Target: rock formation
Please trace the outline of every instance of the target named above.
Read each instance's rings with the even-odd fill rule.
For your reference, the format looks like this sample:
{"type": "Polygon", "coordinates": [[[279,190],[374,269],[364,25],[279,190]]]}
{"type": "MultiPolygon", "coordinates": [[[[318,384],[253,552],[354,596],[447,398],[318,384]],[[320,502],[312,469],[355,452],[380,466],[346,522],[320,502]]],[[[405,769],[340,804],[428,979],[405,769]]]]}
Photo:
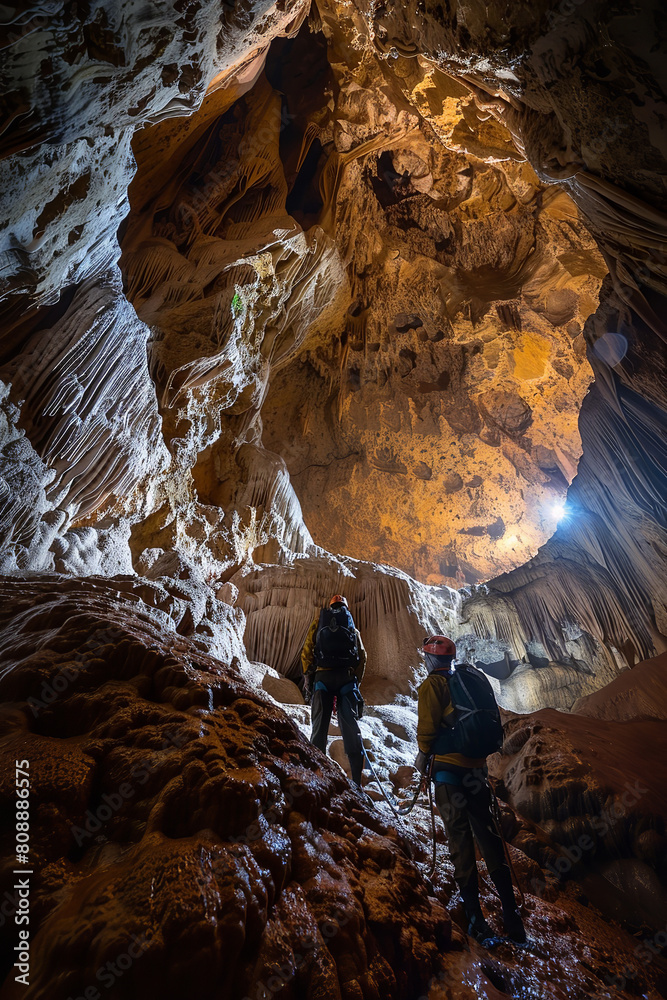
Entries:
{"type": "MultiPolygon", "coordinates": [[[[575,975],[585,996],[664,996],[666,963],[596,909],[605,880],[590,875],[583,895],[572,850],[599,805],[610,826],[595,855],[606,859],[606,879],[624,879],[645,941],[652,944],[661,927],[649,903],[655,900],[655,866],[664,863],[660,771],[637,778],[632,766],[642,759],[625,754],[621,777],[603,739],[586,734],[581,717],[542,713],[532,720],[510,719],[504,754],[493,767],[511,854],[527,903],[526,917],[532,941],[530,956],[503,946],[493,953],[465,944],[452,898],[451,866],[442,842],[432,887],[420,875],[427,859],[428,814],[418,806],[409,830],[368,805],[332,761],[309,746],[290,717],[253,686],[253,672],[236,657],[211,658],[193,640],[168,632],[169,606],[158,585],[95,579],[62,581],[56,597],[53,577],[3,584],[0,615],[3,844],[13,838],[14,759],[29,759],[31,780],[31,973],[29,989],[8,977],[0,996],[63,999],[94,989],[113,1000],[148,992],[182,999],[221,996],[386,997],[566,997],[575,975]],[[570,805],[570,819],[548,831],[551,797],[563,794],[570,805]],[[575,761],[583,741],[598,748],[599,760],[590,768],[575,761]],[[626,855],[633,838],[640,864],[633,869],[609,861],[626,855]],[[537,783],[537,739],[544,744],[537,783]]],[[[414,706],[374,708],[363,726],[381,775],[401,792],[400,774],[413,751],[414,706]]],[[[2,921],[9,926],[20,905],[11,855],[2,867],[2,921]]],[[[493,923],[499,916],[483,869],[483,896],[493,923]]],[[[3,934],[3,972],[12,963],[11,934],[3,934]]]]}
{"type": "Polygon", "coordinates": [[[563,102],[573,120],[561,125],[552,106],[567,61],[548,61],[548,40],[571,48],[578,74],[601,73],[596,36],[585,28],[604,14],[582,4],[574,14],[536,16],[513,43],[522,54],[511,72],[504,67],[502,31],[479,35],[426,9],[412,25],[401,10],[299,6],[241,17],[225,8],[218,30],[205,11],[183,12],[175,35],[161,27],[158,15],[133,49],[122,39],[125,24],[101,8],[65,35],[65,17],[21,19],[9,39],[6,75],[15,88],[3,163],[7,173],[3,566],[8,571],[135,573],[214,587],[251,561],[291,565],[294,556],[329,551],[402,568],[428,584],[476,585],[495,576],[493,595],[480,602],[473,594],[474,636],[492,645],[477,656],[568,664],[573,657],[610,680],[622,663],[662,647],[660,391],[654,364],[644,404],[642,341],[658,314],[660,238],[640,235],[660,226],[657,212],[641,209],[634,161],[602,154],[645,128],[653,143],[643,143],[647,197],[656,193],[660,126],[641,115],[621,125],[611,112],[617,82],[603,73],[590,85],[607,130],[588,136],[570,99],[563,102]],[[569,501],[570,516],[544,551],[522,566],[552,532],[581,451],[575,419],[590,379],[582,326],[598,377],[580,420],[584,444],[588,443],[569,501]],[[129,191],[130,217],[121,226],[123,289],[119,283],[115,230],[126,212],[132,135],[137,174],[129,191]],[[600,282],[608,266],[614,282],[594,316],[600,282]],[[78,100],[64,120],[65,94],[74,86],[78,100]],[[560,129],[577,136],[556,155],[560,129]],[[622,197],[622,170],[633,177],[633,191],[622,197]],[[83,71],[102,66],[94,87],[83,71]]]}
{"type": "MultiPolygon", "coordinates": [[[[62,600],[53,602],[52,580],[30,587],[9,586],[3,603],[22,616],[4,643],[3,750],[7,758],[28,757],[37,804],[30,852],[39,874],[31,901],[39,929],[30,941],[35,969],[29,995],[59,1000],[101,981],[96,972],[137,940],[143,944],[125,981],[112,987],[114,997],[145,989],[170,997],[255,994],[273,976],[307,996],[403,995],[420,990],[448,939],[449,921],[444,908],[428,898],[424,883],[416,881],[402,841],[353,794],[338,767],[321,754],[319,777],[311,769],[310,749],[293,724],[243,682],[238,668],[204,656],[189,642],[164,641],[155,622],[138,612],[144,602],[133,588],[119,593],[104,583],[66,585],[62,600]],[[412,933],[407,937],[395,916],[399,902],[410,907],[412,933]],[[286,935],[293,943],[293,951],[285,952],[286,935]]],[[[5,866],[3,889],[11,896],[12,862],[5,866]]]]}
{"type": "Polygon", "coordinates": [[[470,94],[473,141],[490,118],[506,140],[524,153],[544,182],[561,182],[586,219],[610,271],[599,310],[589,319],[585,333],[596,381],[583,406],[580,422],[583,450],[578,477],[568,496],[572,522],[562,526],[538,557],[512,575],[496,580],[493,588],[509,595],[526,635],[540,641],[550,656],[563,649],[566,633],[555,623],[576,621],[596,639],[625,652],[630,661],[664,647],[665,443],[665,331],[660,309],[666,292],[664,263],[665,209],[664,185],[665,151],[664,122],[657,110],[665,96],[664,71],[653,58],[658,6],[645,5],[627,35],[627,17],[606,4],[586,3],[552,9],[545,4],[533,9],[529,18],[517,22],[496,6],[485,15],[475,6],[447,15],[436,5],[422,4],[412,18],[412,5],[361,6],[355,24],[360,35],[385,53],[387,71],[403,82],[404,92],[430,86],[430,74],[444,72],[470,94]]]}
{"type": "MultiPolygon", "coordinates": [[[[3,807],[14,805],[13,759],[31,759],[32,978],[28,992],[9,975],[0,996],[67,998],[102,984],[109,1000],[152,991],[175,997],[569,997],[575,976],[585,997],[665,996],[664,673],[667,626],[665,251],[667,236],[664,17],[653,0],[631,10],[597,0],[532,5],[334,0],[216,5],[204,0],[118,6],[102,1],[2,8],[0,469],[0,668],[3,807]],[[405,795],[416,730],[414,692],[423,670],[416,650],[427,630],[447,630],[464,656],[485,668],[505,709],[506,745],[490,769],[536,943],[530,956],[468,950],[444,844],[432,884],[423,881],[430,826],[427,808],[417,806],[409,831],[349,786],[335,722],[329,761],[307,744],[309,714],[297,686],[300,648],[315,610],[332,592],[345,592],[369,650],[363,740],[386,786],[405,795]],[[98,971],[121,957],[128,965],[103,985],[98,971]]],[[[12,826],[3,826],[2,920],[13,918],[12,826]]]]}

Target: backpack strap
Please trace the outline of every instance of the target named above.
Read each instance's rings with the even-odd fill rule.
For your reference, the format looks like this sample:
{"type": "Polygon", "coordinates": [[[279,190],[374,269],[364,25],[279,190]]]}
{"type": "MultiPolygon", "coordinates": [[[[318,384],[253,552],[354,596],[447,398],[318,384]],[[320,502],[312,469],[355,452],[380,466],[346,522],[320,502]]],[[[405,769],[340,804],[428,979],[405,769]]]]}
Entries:
{"type": "Polygon", "coordinates": [[[475,702],[464,680],[464,670],[458,672],[458,681],[467,697],[469,704],[465,706],[454,703],[454,707],[457,713],[457,721],[461,721],[473,715],[480,710],[476,706],[475,702]]]}
{"type": "MultiPolygon", "coordinates": [[[[458,678],[458,682],[463,689],[468,699],[470,706],[474,706],[475,702],[468,689],[463,678],[463,671],[461,671],[458,678]]],[[[463,707],[457,705],[456,708],[458,709],[463,707]]]]}

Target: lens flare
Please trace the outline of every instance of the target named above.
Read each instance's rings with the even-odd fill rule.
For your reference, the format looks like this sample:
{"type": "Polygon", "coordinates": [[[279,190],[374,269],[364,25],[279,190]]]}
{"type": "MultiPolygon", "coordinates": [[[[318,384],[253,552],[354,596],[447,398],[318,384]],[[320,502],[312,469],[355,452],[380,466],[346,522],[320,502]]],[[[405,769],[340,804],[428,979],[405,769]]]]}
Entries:
{"type": "Polygon", "coordinates": [[[559,522],[567,518],[569,514],[569,511],[564,503],[557,503],[552,505],[551,512],[557,522],[559,522]]]}
{"type": "Polygon", "coordinates": [[[614,367],[622,361],[628,349],[628,340],[624,335],[616,332],[607,332],[600,336],[593,346],[594,353],[603,361],[611,367],[614,367]]]}

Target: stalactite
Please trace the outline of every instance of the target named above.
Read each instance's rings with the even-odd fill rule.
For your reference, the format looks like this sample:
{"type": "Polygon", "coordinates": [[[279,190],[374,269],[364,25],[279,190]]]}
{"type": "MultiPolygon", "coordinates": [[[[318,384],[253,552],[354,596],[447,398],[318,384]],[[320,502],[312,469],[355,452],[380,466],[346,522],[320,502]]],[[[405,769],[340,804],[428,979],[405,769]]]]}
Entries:
{"type": "Polygon", "coordinates": [[[450,607],[456,603],[448,594],[444,600],[430,588],[421,588],[407,577],[385,568],[348,560],[334,560],[331,556],[314,554],[297,559],[289,566],[261,566],[249,573],[236,575],[232,580],[239,589],[238,605],[245,611],[247,622],[245,640],[249,658],[261,660],[287,676],[300,677],[300,653],[311,621],[335,592],[344,594],[368,652],[368,684],[381,702],[383,686],[386,690],[385,701],[397,689],[407,694],[414,686],[420,663],[419,651],[429,614],[442,628],[447,617],[450,625],[454,618],[450,607]],[[274,628],[277,612],[284,623],[280,627],[280,642],[274,628]],[[269,633],[273,635],[270,652],[266,637],[269,633]]]}
{"type": "MultiPolygon", "coordinates": [[[[43,330],[37,333],[5,372],[13,397],[20,400],[20,420],[29,441],[46,468],[54,470],[44,495],[46,505],[63,512],[55,519],[62,525],[66,517],[85,517],[100,507],[110,496],[127,496],[144,476],[158,471],[166,462],[153,385],[148,375],[145,344],[148,331],[122,296],[119,274],[111,272],[102,283],[90,282],[82,286],[69,309],[46,338],[43,330]]],[[[42,532],[37,521],[34,525],[35,568],[43,567],[42,532]]],[[[22,543],[28,550],[32,543],[24,537],[22,543]]],[[[25,536],[25,523],[20,533],[25,536]]]]}
{"type": "Polygon", "coordinates": [[[417,131],[414,122],[410,120],[409,116],[405,116],[406,120],[399,124],[397,128],[389,134],[382,133],[356,145],[353,149],[345,152],[333,151],[327,161],[320,178],[320,192],[324,206],[320,221],[322,228],[329,233],[334,226],[337,196],[345,168],[351,163],[374,152],[380,152],[409,137],[411,133],[417,131]]]}

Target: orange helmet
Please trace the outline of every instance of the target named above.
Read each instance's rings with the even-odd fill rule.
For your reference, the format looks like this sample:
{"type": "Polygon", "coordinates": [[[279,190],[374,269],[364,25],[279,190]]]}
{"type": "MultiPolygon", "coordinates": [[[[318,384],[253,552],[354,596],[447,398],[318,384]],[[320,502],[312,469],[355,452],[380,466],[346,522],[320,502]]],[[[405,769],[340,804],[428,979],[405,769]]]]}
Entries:
{"type": "Polygon", "coordinates": [[[430,637],[425,638],[423,644],[422,648],[425,653],[441,656],[456,656],[456,648],[455,644],[450,638],[440,635],[435,635],[430,637]]]}
{"type": "Polygon", "coordinates": [[[348,607],[348,603],[346,599],[343,595],[338,594],[333,596],[329,602],[330,607],[335,604],[340,603],[347,607],[348,607]]]}

